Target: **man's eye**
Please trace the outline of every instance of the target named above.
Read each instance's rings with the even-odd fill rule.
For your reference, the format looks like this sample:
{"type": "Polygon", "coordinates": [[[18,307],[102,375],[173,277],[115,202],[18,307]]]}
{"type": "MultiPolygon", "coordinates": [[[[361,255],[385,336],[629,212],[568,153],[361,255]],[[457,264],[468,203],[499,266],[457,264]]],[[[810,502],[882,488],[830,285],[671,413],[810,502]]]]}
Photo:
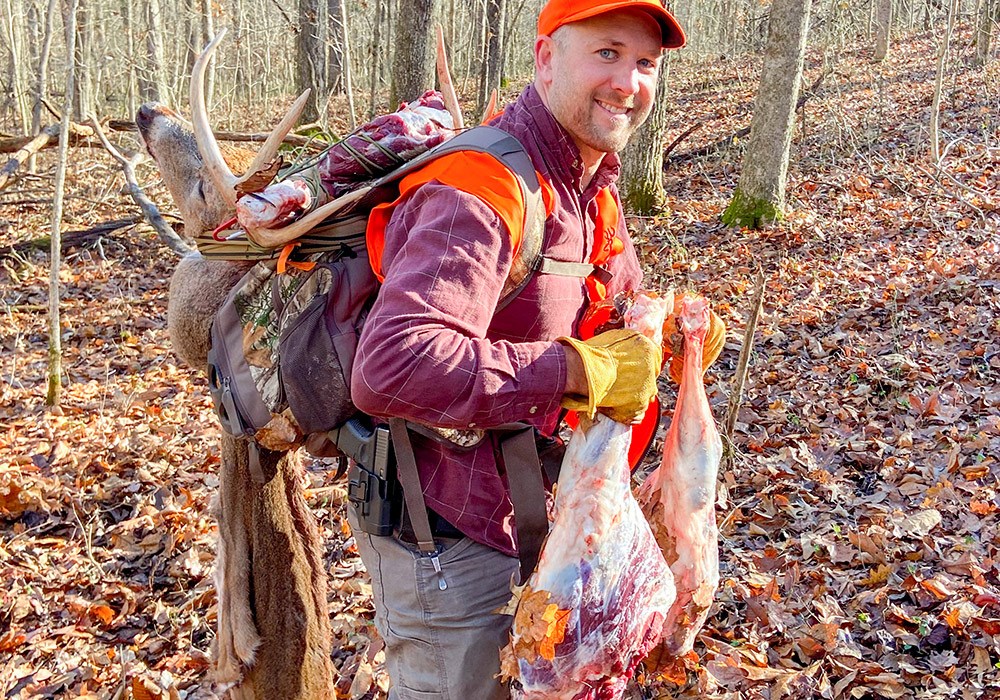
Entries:
{"type": "Polygon", "coordinates": [[[600,56],[605,59],[612,59],[617,56],[617,52],[611,49],[602,49],[598,52],[600,56]]]}

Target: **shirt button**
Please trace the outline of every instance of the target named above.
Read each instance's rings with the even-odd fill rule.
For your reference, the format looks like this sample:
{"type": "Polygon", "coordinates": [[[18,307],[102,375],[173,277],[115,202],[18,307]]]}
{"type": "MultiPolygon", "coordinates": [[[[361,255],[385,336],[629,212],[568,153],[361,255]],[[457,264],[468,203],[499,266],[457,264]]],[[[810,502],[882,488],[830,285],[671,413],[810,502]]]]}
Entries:
{"type": "Polygon", "coordinates": [[[537,411],[537,406],[531,406],[529,410],[529,414],[534,415],[537,411]]]}

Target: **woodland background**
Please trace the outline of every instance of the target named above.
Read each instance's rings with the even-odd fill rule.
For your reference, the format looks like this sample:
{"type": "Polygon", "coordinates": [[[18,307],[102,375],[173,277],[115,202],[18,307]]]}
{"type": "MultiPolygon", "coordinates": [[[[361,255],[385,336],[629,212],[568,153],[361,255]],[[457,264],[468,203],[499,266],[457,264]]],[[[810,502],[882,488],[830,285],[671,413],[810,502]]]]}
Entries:
{"type": "MultiPolygon", "coordinates": [[[[673,7],[691,42],[666,61],[659,135],[640,144],[653,152],[662,187],[654,212],[629,217],[651,286],[693,289],[709,297],[731,331],[722,357],[706,381],[719,422],[726,417],[758,272],[767,280],[749,373],[719,487],[722,581],[715,609],[695,648],[700,661],[685,677],[640,679],[647,698],[1000,698],[1000,64],[997,60],[998,0],[828,0],[791,6],[810,17],[784,184],[784,222],[760,228],[726,226],[719,222],[748,163],[750,118],[761,111],[761,67],[774,6],[754,0],[697,0],[673,7]]],[[[127,123],[143,100],[158,99],[184,111],[191,58],[216,29],[230,27],[213,70],[211,112],[218,129],[264,132],[303,85],[320,88],[299,149],[338,135],[429,85],[430,61],[412,59],[436,18],[444,27],[467,120],[476,119],[492,87],[509,100],[530,80],[530,46],[539,0],[328,0],[110,2],[4,0],[0,5],[0,151],[13,156],[41,131],[38,151],[0,173],[0,693],[5,698],[213,698],[209,669],[216,606],[211,580],[215,531],[208,504],[218,484],[217,426],[202,375],[181,365],[169,349],[165,326],[166,287],[176,255],[158,240],[124,189],[121,170],[82,122],[97,115],[127,155],[140,148],[127,123]],[[58,289],[59,391],[51,392],[53,289],[58,289]],[[64,117],[68,157],[54,146],[64,117]]],[[[368,586],[343,516],[344,487],[321,462],[307,466],[309,500],[326,536],[338,698],[382,698],[387,684],[371,620],[368,586]]],[[[175,225],[171,202],[149,160],[137,165],[139,183],[175,225]]],[[[674,391],[662,386],[669,413],[674,391]]]]}

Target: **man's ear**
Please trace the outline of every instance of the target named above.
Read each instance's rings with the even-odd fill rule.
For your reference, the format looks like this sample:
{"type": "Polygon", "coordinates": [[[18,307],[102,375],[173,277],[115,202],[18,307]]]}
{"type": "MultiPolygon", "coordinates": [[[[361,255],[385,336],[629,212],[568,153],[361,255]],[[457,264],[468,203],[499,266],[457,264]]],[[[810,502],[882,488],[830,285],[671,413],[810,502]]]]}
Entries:
{"type": "Polygon", "coordinates": [[[536,37],[534,49],[535,65],[536,78],[547,84],[551,82],[553,77],[552,72],[552,67],[554,48],[554,41],[551,36],[540,35],[536,37]]]}

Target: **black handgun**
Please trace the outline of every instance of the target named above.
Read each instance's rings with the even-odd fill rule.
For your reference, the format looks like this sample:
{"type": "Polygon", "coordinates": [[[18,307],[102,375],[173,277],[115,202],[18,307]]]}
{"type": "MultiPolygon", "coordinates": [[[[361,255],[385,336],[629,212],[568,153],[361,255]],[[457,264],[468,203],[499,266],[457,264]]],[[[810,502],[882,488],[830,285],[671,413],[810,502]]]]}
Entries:
{"type": "Polygon", "coordinates": [[[402,499],[396,475],[396,466],[388,426],[382,425],[374,426],[366,416],[356,416],[329,433],[330,437],[340,450],[351,459],[352,465],[348,473],[348,499],[354,508],[360,528],[365,532],[377,536],[391,536],[399,523],[402,499]]]}

